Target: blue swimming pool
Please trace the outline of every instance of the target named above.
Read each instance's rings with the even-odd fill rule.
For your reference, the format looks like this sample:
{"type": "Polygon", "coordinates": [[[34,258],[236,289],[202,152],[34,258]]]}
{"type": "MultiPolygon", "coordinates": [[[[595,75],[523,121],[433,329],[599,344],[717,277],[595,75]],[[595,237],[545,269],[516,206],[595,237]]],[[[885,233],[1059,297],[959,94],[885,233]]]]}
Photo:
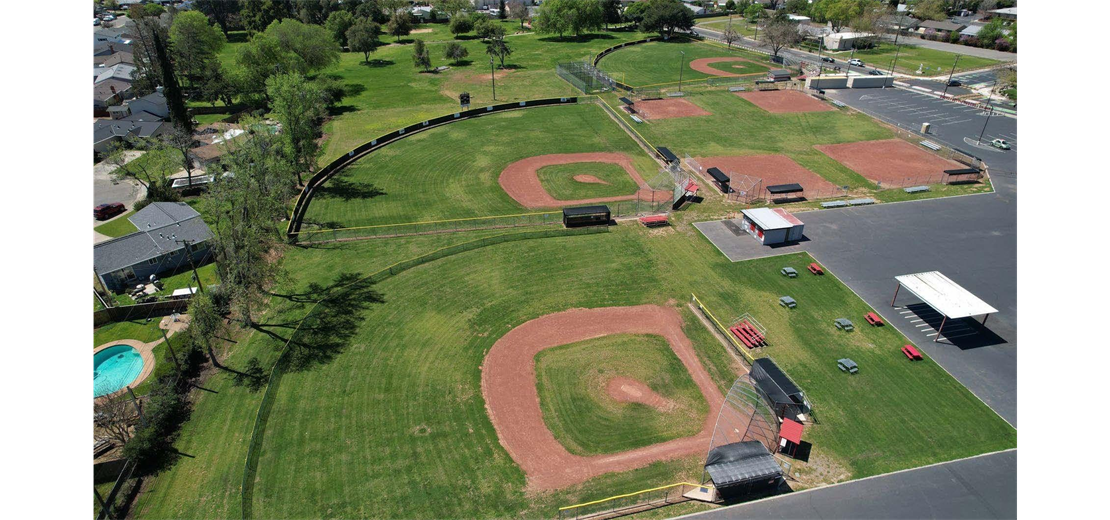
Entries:
{"type": "Polygon", "coordinates": [[[115,392],[132,383],[139,376],[143,369],[144,363],[140,353],[132,347],[127,345],[114,345],[94,354],[94,398],[115,392]]]}

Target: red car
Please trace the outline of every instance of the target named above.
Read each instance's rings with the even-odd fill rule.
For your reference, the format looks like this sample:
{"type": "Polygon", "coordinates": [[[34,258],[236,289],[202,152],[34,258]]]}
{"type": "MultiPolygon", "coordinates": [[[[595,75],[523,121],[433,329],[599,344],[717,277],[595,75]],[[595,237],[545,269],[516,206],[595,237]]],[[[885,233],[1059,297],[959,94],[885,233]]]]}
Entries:
{"type": "Polygon", "coordinates": [[[94,218],[98,220],[106,220],[111,218],[126,211],[125,206],[121,203],[114,203],[102,204],[94,207],[94,218]]]}

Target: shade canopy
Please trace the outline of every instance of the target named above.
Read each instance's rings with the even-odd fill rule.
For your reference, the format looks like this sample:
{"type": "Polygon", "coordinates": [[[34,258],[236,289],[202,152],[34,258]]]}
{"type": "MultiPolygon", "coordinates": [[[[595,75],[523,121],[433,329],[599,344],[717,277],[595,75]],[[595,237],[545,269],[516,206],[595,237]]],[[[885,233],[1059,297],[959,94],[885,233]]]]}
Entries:
{"type": "Polygon", "coordinates": [[[785,418],[780,428],[780,437],[785,439],[795,444],[800,444],[804,428],[802,424],[788,418],[785,418]]]}
{"type": "Polygon", "coordinates": [[[938,271],[926,272],[897,276],[896,279],[900,285],[908,290],[923,302],[948,318],[954,319],[991,314],[999,311],[938,271]]]}

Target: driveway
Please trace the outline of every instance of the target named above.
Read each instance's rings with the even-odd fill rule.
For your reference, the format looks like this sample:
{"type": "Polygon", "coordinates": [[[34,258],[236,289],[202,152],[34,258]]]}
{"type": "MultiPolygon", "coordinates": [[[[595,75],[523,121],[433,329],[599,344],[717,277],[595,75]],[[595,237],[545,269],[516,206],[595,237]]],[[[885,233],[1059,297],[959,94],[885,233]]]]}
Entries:
{"type": "MultiPolygon", "coordinates": [[[[94,165],[94,177],[93,181],[94,193],[93,205],[116,202],[121,202],[130,210],[133,204],[145,196],[145,189],[135,182],[128,180],[117,181],[113,179],[111,173],[116,169],[115,165],[103,161],[94,165]]],[[[128,162],[142,155],[141,151],[127,152],[128,162]]],[[[93,221],[98,225],[103,222],[93,221]]]]}

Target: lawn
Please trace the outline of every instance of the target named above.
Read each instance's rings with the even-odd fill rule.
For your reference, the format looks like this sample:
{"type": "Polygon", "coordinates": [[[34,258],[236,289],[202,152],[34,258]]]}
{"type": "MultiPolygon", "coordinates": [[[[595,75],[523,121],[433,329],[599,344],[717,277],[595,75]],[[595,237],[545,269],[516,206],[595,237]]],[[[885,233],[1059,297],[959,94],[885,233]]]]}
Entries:
{"type": "MultiPolygon", "coordinates": [[[[555,507],[700,476],[700,456],[591,480],[583,485],[536,497],[524,493],[524,475],[503,450],[488,419],[480,392],[480,365],[491,344],[510,329],[530,319],[569,308],[687,301],[693,291],[723,318],[749,311],[770,328],[768,351],[813,399],[821,424],[807,431],[816,468],[832,468],[852,479],[1012,447],[1016,432],[931,361],[911,364],[896,349],[908,341],[891,327],[836,334],[830,320],[845,315],[861,320],[868,307],[833,276],[786,279],[776,274],[781,264],[802,267],[811,260],[804,254],[731,264],[687,225],[661,232],[620,225],[607,234],[511,242],[440,259],[389,278],[373,287],[382,300],[347,312],[356,324],[317,361],[282,377],[262,444],[252,507],[256,517],[370,516],[396,518],[555,516],[555,507]],[[835,359],[847,355],[858,361],[864,372],[850,379],[835,369],[835,359]],[[801,305],[790,314],[775,303],[780,294],[792,294],[801,305]]],[[[140,516],[234,516],[246,440],[258,396],[230,386],[222,375],[213,384],[219,394],[204,394],[177,448],[197,458],[184,460],[154,483],[154,491],[140,498],[140,516]]],[[[329,248],[287,248],[284,261],[295,279],[283,293],[300,292],[312,282],[325,285],[353,266],[365,274],[397,250],[461,239],[456,235],[348,243],[329,248]]],[[[240,366],[250,355],[269,355],[289,333],[288,323],[304,306],[277,298],[265,318],[275,336],[257,333],[233,355],[231,366],[240,366]]],[[[721,389],[736,377],[723,347],[706,332],[690,335],[700,356],[721,389]]],[[[826,477],[800,470],[812,480],[826,477]]]]}
{"type": "Polygon", "coordinates": [[[708,405],[683,365],[663,337],[620,334],[603,337],[544,350],[536,358],[537,386],[545,422],[556,438],[571,453],[585,456],[620,452],[695,434],[699,431],[708,411],[708,405]],[[670,400],[674,408],[664,411],[640,403],[620,403],[607,394],[606,385],[613,377],[629,377],[644,384],[665,399],[670,400]]]}
{"type": "Polygon", "coordinates": [[[739,57],[749,59],[757,63],[744,63],[744,69],[734,69],[728,64],[714,64],[713,68],[727,73],[757,76],[768,71],[770,63],[765,56],[737,50],[730,51],[726,46],[710,43],[676,39],[669,41],[657,41],[625,47],[606,56],[598,64],[598,68],[610,74],[615,80],[637,86],[645,86],[666,83],[677,83],[680,79],[687,80],[697,80],[714,76],[694,70],[690,66],[690,62],[697,59],[721,57],[739,57]]]}
{"type": "MultiPolygon", "coordinates": [[[[1000,63],[996,60],[966,55],[961,55],[914,45],[901,45],[899,50],[893,43],[879,43],[875,48],[855,51],[855,57],[861,59],[866,65],[888,70],[897,53],[895,71],[907,74],[926,76],[937,76],[947,74],[952,68],[957,56],[960,56],[955,72],[984,68],[1000,63]],[[923,66],[923,70],[919,75],[918,68],[923,66]]],[[[839,60],[847,60],[852,51],[828,52],[839,60]]]]}
{"type": "Polygon", "coordinates": [[[542,107],[491,115],[450,124],[413,135],[363,158],[330,180],[318,191],[307,211],[306,222],[325,226],[348,227],[517,214],[533,211],[515,202],[497,183],[501,171],[512,162],[534,156],[557,153],[602,152],[623,152],[633,158],[633,164],[645,179],[655,176],[658,165],[595,103],[570,106],[542,107]]]}
{"type": "Polygon", "coordinates": [[[156,316],[148,321],[144,318],[127,321],[113,322],[94,329],[94,348],[109,342],[127,339],[141,341],[147,343],[161,339],[162,335],[158,325],[161,318],[156,316]]]}
{"type": "Polygon", "coordinates": [[[108,222],[99,225],[94,228],[95,231],[103,235],[114,238],[123,236],[137,231],[137,228],[127,219],[136,212],[133,210],[125,213],[108,222]]]}
{"type": "Polygon", "coordinates": [[[734,16],[731,21],[727,17],[714,17],[701,19],[697,20],[697,26],[720,32],[724,32],[731,23],[733,29],[745,37],[750,38],[754,38],[757,34],[757,25],[749,22],[741,16],[734,16]]]}
{"type": "Polygon", "coordinates": [[[589,162],[548,166],[538,169],[537,174],[545,190],[553,197],[560,200],[575,200],[626,195],[634,194],[639,187],[619,164],[589,162]],[[591,175],[604,183],[585,182],[574,179],[580,175],[591,175]]]}

